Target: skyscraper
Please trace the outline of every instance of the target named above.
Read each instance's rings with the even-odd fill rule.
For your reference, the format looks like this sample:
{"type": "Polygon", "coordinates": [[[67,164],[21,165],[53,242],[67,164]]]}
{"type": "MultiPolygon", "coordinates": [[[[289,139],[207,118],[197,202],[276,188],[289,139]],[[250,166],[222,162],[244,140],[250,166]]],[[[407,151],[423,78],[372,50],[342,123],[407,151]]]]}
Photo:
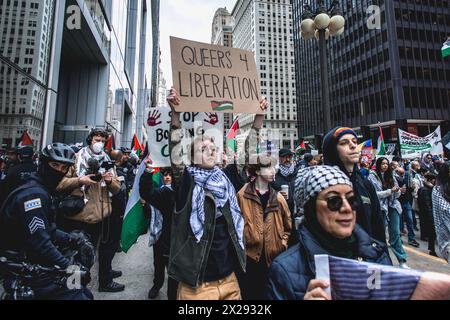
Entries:
{"type": "Polygon", "coordinates": [[[1,60],[0,77],[0,142],[6,146],[16,146],[24,129],[28,130],[36,146],[54,141],[69,143],[82,142],[92,127],[104,127],[113,133],[119,145],[130,145],[133,134],[137,134],[140,141],[146,139],[145,114],[153,101],[157,99],[157,78],[159,66],[159,0],[80,0],[76,1],[62,0],[19,1],[1,0],[0,5],[1,60]]]}
{"type": "MultiPolygon", "coordinates": [[[[297,115],[296,108],[296,97],[294,57],[293,28],[292,23],[292,7],[289,0],[268,1],[238,0],[231,13],[234,19],[233,40],[233,47],[255,52],[256,65],[260,74],[262,95],[267,97],[270,103],[270,109],[266,115],[265,128],[280,129],[284,142],[284,146],[293,148],[297,139],[296,120],[297,115]]],[[[254,117],[250,115],[240,115],[240,127],[249,129],[254,117]]]]}
{"type": "Polygon", "coordinates": [[[8,147],[17,145],[24,130],[27,129],[36,147],[40,147],[40,139],[42,131],[46,93],[45,88],[47,84],[52,35],[54,0],[28,1],[6,1],[0,1],[0,84],[0,141],[3,146],[8,147]]]}
{"type": "MultiPolygon", "coordinates": [[[[406,1],[402,0],[384,1],[362,1],[339,1],[346,23],[345,31],[339,38],[330,38],[327,42],[332,126],[342,125],[354,128],[366,139],[371,137],[377,139],[379,125],[383,128],[384,138],[395,142],[398,128],[423,136],[433,131],[440,123],[444,132],[449,129],[448,124],[440,121],[450,119],[450,63],[440,56],[440,49],[449,35],[450,25],[450,1],[442,0],[406,1]]],[[[300,38],[300,26],[303,9],[303,1],[293,0],[295,52],[297,75],[297,98],[299,114],[298,128],[300,136],[313,140],[315,135],[326,133],[330,128],[323,127],[320,91],[320,76],[317,41],[313,40],[305,41],[300,38]]],[[[314,9],[315,1],[311,1],[314,9]]],[[[326,1],[327,5],[332,1],[326,1]]]]}

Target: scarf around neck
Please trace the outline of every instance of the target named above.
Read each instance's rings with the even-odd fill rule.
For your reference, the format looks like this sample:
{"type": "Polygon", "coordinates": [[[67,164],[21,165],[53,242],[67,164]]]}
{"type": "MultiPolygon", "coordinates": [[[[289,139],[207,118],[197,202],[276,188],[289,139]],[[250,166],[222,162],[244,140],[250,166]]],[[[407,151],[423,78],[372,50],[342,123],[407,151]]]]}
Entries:
{"type": "Polygon", "coordinates": [[[193,178],[195,183],[192,198],[192,209],[190,217],[190,226],[198,243],[203,236],[205,220],[204,201],[205,203],[205,190],[210,191],[214,197],[215,205],[220,209],[224,207],[229,200],[230,204],[230,208],[233,222],[237,235],[240,246],[244,249],[243,235],[244,227],[244,220],[237,201],[236,192],[233,186],[225,174],[217,167],[211,170],[204,169],[197,167],[191,166],[187,168],[187,170],[193,178]]]}
{"type": "Polygon", "coordinates": [[[81,177],[86,175],[88,171],[89,168],[88,163],[89,159],[92,158],[96,159],[99,163],[101,165],[103,161],[110,161],[110,159],[107,154],[103,152],[97,155],[93,153],[91,149],[90,149],[88,145],[87,147],[81,149],[79,152],[76,164],[76,173],[78,177],[81,177]]]}
{"type": "Polygon", "coordinates": [[[290,166],[282,165],[279,166],[280,172],[282,176],[287,177],[294,173],[295,169],[295,165],[292,163],[290,166]]]}

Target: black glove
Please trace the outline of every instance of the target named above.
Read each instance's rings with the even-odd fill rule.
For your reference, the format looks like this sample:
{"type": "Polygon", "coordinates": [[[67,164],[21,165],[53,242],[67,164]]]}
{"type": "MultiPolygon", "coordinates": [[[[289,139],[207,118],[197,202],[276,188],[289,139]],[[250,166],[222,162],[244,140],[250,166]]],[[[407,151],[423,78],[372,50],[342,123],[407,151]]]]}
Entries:
{"type": "Polygon", "coordinates": [[[84,232],[75,230],[69,234],[70,239],[69,242],[71,248],[76,250],[79,252],[75,256],[76,260],[89,270],[95,262],[95,249],[90,241],[88,236],[84,232]]]}

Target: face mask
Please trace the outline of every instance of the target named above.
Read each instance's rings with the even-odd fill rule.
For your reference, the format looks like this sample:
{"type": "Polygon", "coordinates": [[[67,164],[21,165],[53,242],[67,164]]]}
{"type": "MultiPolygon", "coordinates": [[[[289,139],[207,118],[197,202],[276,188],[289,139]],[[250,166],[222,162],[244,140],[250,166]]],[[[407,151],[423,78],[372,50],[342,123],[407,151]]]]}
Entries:
{"type": "Polygon", "coordinates": [[[103,151],[104,145],[105,144],[101,142],[97,142],[92,145],[92,150],[95,154],[99,154],[103,151]]]}
{"type": "Polygon", "coordinates": [[[43,162],[40,166],[38,172],[40,176],[40,177],[44,178],[43,181],[44,185],[47,187],[50,192],[54,192],[61,181],[64,178],[65,174],[56,170],[49,166],[47,162],[43,162]]]}

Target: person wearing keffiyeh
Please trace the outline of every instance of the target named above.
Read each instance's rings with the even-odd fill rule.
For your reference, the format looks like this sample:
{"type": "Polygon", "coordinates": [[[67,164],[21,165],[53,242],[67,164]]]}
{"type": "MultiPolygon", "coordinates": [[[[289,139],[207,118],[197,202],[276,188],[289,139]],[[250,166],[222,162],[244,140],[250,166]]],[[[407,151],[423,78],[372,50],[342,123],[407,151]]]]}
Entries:
{"type": "MultiPolygon", "coordinates": [[[[172,233],[168,272],[170,276],[179,282],[177,300],[241,300],[241,295],[236,273],[245,271],[246,257],[243,233],[244,227],[244,220],[236,199],[236,191],[227,176],[217,166],[217,158],[215,142],[212,138],[205,136],[195,138],[188,149],[187,155],[191,163],[186,167],[182,165],[180,148],[183,135],[180,124],[180,114],[175,109],[181,102],[178,94],[173,87],[167,100],[172,110],[171,128],[169,144],[174,180],[179,187],[176,193],[176,199],[175,210],[172,225],[172,233]]],[[[267,107],[267,101],[263,99],[260,105],[264,111],[267,107]]],[[[259,120],[263,119],[265,115],[258,115],[259,120]]]]}
{"type": "Polygon", "coordinates": [[[450,263],[450,163],[447,162],[441,165],[437,179],[437,185],[433,188],[432,195],[432,200],[433,214],[435,226],[437,244],[441,255],[445,259],[450,263]]]}

